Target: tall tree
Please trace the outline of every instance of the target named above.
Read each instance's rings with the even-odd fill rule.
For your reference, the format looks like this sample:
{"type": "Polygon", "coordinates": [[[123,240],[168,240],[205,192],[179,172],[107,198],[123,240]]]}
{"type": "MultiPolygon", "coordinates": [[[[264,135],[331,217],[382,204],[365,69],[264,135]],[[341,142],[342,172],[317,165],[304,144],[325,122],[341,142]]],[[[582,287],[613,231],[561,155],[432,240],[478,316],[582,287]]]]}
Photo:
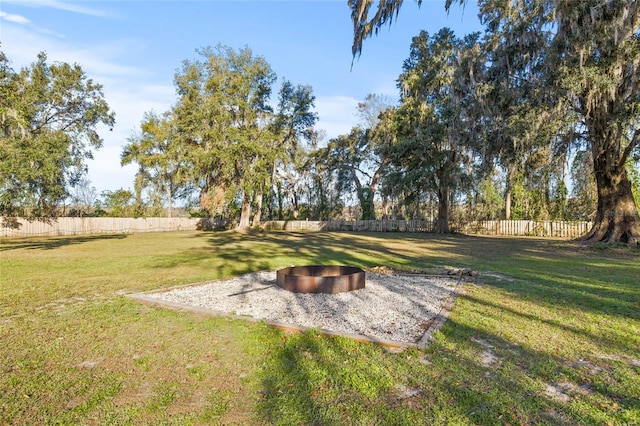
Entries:
{"type": "Polygon", "coordinates": [[[190,164],[185,149],[180,140],[175,134],[176,130],[172,115],[168,112],[159,117],[154,111],[146,112],[140,126],[141,132],[128,138],[128,142],[123,148],[121,154],[121,165],[136,163],[140,166],[136,176],[136,205],[141,206],[141,193],[144,188],[151,188],[154,192],[159,192],[167,203],[167,216],[172,217],[172,203],[174,198],[179,195],[180,191],[189,187],[188,182],[190,164]]]}
{"type": "Polygon", "coordinates": [[[548,61],[562,101],[580,116],[586,139],[591,148],[598,198],[596,214],[593,227],[583,239],[587,241],[625,242],[640,245],[640,220],[626,166],[634,151],[640,153],[640,3],[621,1],[604,2],[603,1],[560,2],[555,9],[557,30],[548,61]]]}
{"type": "MultiPolygon", "coordinates": [[[[539,46],[545,51],[526,51],[523,60],[541,60],[548,73],[537,89],[551,92],[553,101],[549,109],[568,108],[580,120],[575,129],[585,130],[584,137],[592,153],[598,197],[597,211],[592,230],[583,239],[587,241],[626,242],[630,244],[640,244],[640,219],[625,166],[629,157],[640,149],[640,101],[639,79],[640,49],[640,2],[589,0],[569,1],[539,0],[530,2],[502,2],[500,7],[511,10],[509,17],[516,17],[530,4],[539,4],[538,15],[521,17],[522,22],[534,20],[537,27],[553,32],[552,43],[539,46]]],[[[361,52],[363,40],[391,21],[398,13],[403,0],[380,1],[376,12],[372,17],[368,16],[374,0],[349,0],[354,27],[354,43],[352,49],[354,56],[361,52]]],[[[480,4],[498,5],[496,1],[484,0],[480,4]]],[[[448,0],[445,5],[448,9],[454,1],[448,0]]],[[[515,45],[522,42],[516,38],[515,45]]],[[[482,18],[488,18],[485,11],[482,18]]]]}
{"type": "MultiPolygon", "coordinates": [[[[317,114],[313,111],[315,100],[311,86],[305,85],[296,85],[285,79],[278,94],[278,102],[276,111],[272,121],[271,130],[274,136],[273,145],[274,149],[272,181],[265,181],[260,193],[271,183],[275,184],[276,197],[282,197],[281,192],[283,188],[288,192],[292,199],[294,219],[298,217],[299,211],[299,201],[298,190],[300,183],[306,172],[304,165],[307,156],[303,144],[314,140],[317,136],[313,128],[318,118],[317,114]]],[[[259,207],[254,220],[254,226],[259,223],[259,207]]],[[[282,204],[280,200],[279,215],[282,215],[282,204]]],[[[261,201],[261,195],[257,201],[261,201]]]]}
{"type": "Polygon", "coordinates": [[[484,105],[488,119],[486,124],[489,135],[485,149],[489,165],[495,161],[505,172],[505,219],[512,219],[512,203],[518,214],[527,209],[522,196],[528,193],[522,189],[523,180],[539,172],[547,164],[540,161],[530,161],[530,156],[536,156],[542,146],[549,144],[549,133],[556,130],[546,107],[548,101],[544,95],[548,92],[540,90],[544,73],[544,53],[551,39],[551,34],[541,16],[545,16],[544,0],[532,0],[515,5],[510,2],[484,1],[480,3],[480,11],[485,28],[484,43],[488,63],[487,78],[487,92],[484,105]]]}
{"type": "Polygon", "coordinates": [[[273,111],[268,102],[276,76],[264,58],[253,54],[249,47],[237,51],[219,44],[216,48],[199,49],[201,60],[185,61],[181,70],[175,77],[179,100],[174,110],[180,135],[191,148],[194,167],[200,175],[201,202],[222,192],[226,202],[239,198],[242,206],[239,229],[249,228],[251,205],[257,189],[273,172],[268,166],[273,163],[273,136],[268,125],[268,119],[273,111]]]}
{"type": "Polygon", "coordinates": [[[337,170],[337,180],[340,192],[354,188],[360,205],[361,213],[361,219],[366,220],[374,219],[374,210],[373,199],[375,187],[377,180],[369,165],[375,159],[369,151],[369,132],[355,126],[348,135],[341,135],[330,140],[326,147],[322,149],[320,155],[329,167],[337,170]]]}
{"type": "MultiPolygon", "coordinates": [[[[402,92],[402,101],[397,113],[399,142],[393,149],[394,163],[404,170],[404,187],[418,191],[431,191],[436,194],[438,201],[437,233],[449,233],[449,208],[455,190],[463,184],[468,168],[462,166],[470,160],[470,150],[475,140],[473,130],[476,126],[476,119],[473,115],[473,97],[469,98],[468,92],[473,93],[476,89],[466,83],[474,68],[462,67],[471,48],[477,41],[475,36],[461,41],[448,29],[443,29],[431,38],[424,30],[412,40],[409,58],[405,62],[398,84],[402,92]]],[[[422,194],[416,193],[414,197],[422,194]]]]}
{"type": "Polygon", "coordinates": [[[310,148],[303,167],[306,172],[308,180],[308,188],[309,198],[312,202],[312,208],[311,217],[316,218],[321,220],[335,217],[339,217],[344,208],[343,195],[340,191],[340,186],[337,180],[337,170],[330,164],[326,161],[326,151],[319,148],[320,142],[325,136],[322,131],[314,135],[311,141],[310,148]]]}
{"type": "MultiPolygon", "coordinates": [[[[56,63],[49,65],[45,53],[40,53],[36,62],[16,73],[4,53],[0,52],[0,213],[5,219],[17,216],[43,219],[55,217],[58,205],[69,195],[69,189],[78,183],[87,171],[85,160],[93,158],[93,150],[101,147],[102,141],[96,130],[101,123],[111,127],[115,122],[114,116],[104,98],[102,86],[90,80],[78,64],[56,63]]],[[[18,222],[9,220],[13,225],[18,222]]]]}
{"type": "Polygon", "coordinates": [[[359,103],[357,111],[362,121],[360,126],[354,127],[348,135],[340,135],[332,140],[315,154],[317,158],[325,162],[325,166],[335,169],[337,173],[338,192],[354,189],[360,205],[362,220],[375,220],[375,206],[374,201],[384,170],[388,164],[388,158],[383,155],[386,146],[391,143],[395,136],[393,128],[393,113],[390,99],[382,95],[368,94],[364,101],[359,103]]]}

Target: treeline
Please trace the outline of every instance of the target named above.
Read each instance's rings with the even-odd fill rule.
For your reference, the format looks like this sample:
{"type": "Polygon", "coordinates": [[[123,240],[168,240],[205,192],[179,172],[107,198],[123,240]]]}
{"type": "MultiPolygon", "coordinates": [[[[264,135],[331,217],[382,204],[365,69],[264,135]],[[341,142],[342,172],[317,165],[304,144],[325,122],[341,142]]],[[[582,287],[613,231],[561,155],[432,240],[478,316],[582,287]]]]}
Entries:
{"type": "MultiPolygon", "coordinates": [[[[121,154],[121,163],[138,166],[133,191],[118,190],[103,199],[119,203],[108,210],[135,216],[171,214],[176,201],[193,215],[234,219],[242,229],[269,219],[426,219],[436,222],[436,232],[449,232],[452,217],[459,222],[488,219],[593,220],[594,227],[584,238],[593,241],[621,241],[640,245],[640,220],[636,202],[640,197],[640,76],[640,7],[622,2],[557,2],[541,0],[529,2],[484,2],[480,12],[486,31],[459,37],[446,27],[433,35],[423,31],[414,37],[397,81],[398,100],[371,94],[358,105],[358,121],[349,133],[324,141],[317,125],[312,87],[278,78],[266,60],[246,48],[236,50],[222,45],[200,49],[195,59],[184,61],[174,80],[178,99],[168,112],[146,112],[138,131],[129,138],[121,154]]],[[[80,68],[63,64],[47,65],[43,54],[32,67],[15,74],[8,66],[8,60],[2,55],[3,108],[2,121],[0,213],[6,216],[54,214],[61,201],[82,185],[83,160],[102,142],[95,131],[96,124],[114,122],[99,87],[85,77],[80,68]]],[[[356,50],[366,35],[357,30],[383,25],[402,1],[380,2],[380,12],[368,23],[368,7],[352,16],[368,25],[356,28],[356,50]]],[[[351,3],[355,9],[369,1],[351,3]]]]}
{"type": "MultiPolygon", "coordinates": [[[[590,176],[594,179],[597,199],[593,228],[583,237],[585,241],[623,242],[640,246],[640,219],[636,205],[638,161],[640,154],[640,92],[638,75],[640,62],[640,6],[637,2],[586,0],[567,1],[533,0],[512,2],[479,1],[479,15],[485,33],[468,35],[460,39],[445,29],[432,36],[423,32],[413,39],[409,58],[404,63],[404,71],[398,81],[401,92],[400,118],[394,121],[399,144],[408,147],[406,151],[395,149],[394,167],[398,167],[398,183],[416,182],[435,193],[439,201],[439,228],[446,230],[448,198],[471,168],[479,166],[490,174],[494,169],[504,174],[505,217],[510,217],[517,193],[527,180],[543,181],[535,189],[544,193],[532,200],[566,198],[567,189],[553,167],[536,167],[541,163],[565,164],[572,153],[592,162],[588,173],[581,174],[580,186],[590,176]]],[[[358,0],[349,2],[354,31],[353,56],[361,53],[364,40],[398,17],[403,0],[377,1],[358,0]]],[[[446,1],[446,9],[463,2],[446,1]]],[[[534,211],[546,207],[535,201],[534,211]]]]}
{"type": "MultiPolygon", "coordinates": [[[[136,205],[141,205],[143,189],[170,207],[173,199],[197,193],[198,198],[187,203],[195,212],[238,220],[241,228],[263,220],[308,219],[427,219],[436,221],[437,232],[448,232],[451,219],[458,222],[492,219],[563,220],[592,220],[598,216],[598,193],[593,145],[584,120],[571,106],[553,107],[554,82],[547,69],[507,60],[502,54],[507,47],[500,31],[458,37],[445,28],[434,35],[422,32],[413,39],[402,73],[398,78],[399,101],[372,93],[357,106],[358,124],[348,133],[322,143],[314,122],[312,89],[284,81],[274,108],[269,104],[269,85],[252,88],[253,81],[274,83],[275,79],[261,58],[254,58],[247,48],[238,52],[222,47],[201,50],[201,60],[187,61],[175,79],[179,96],[175,107],[162,115],[147,113],[139,135],[132,137],[122,156],[124,164],[135,162],[141,167],[136,182],[136,205]],[[244,66],[231,65],[243,57],[244,66]]],[[[628,126],[627,140],[616,140],[619,151],[636,144],[620,170],[604,169],[599,173],[618,173],[618,181],[627,181],[632,194],[639,198],[638,145],[630,132],[638,115],[619,106],[621,120],[628,126]]],[[[519,53],[524,55],[530,44],[551,44],[551,32],[524,33],[519,53]]],[[[636,84],[622,79],[621,86],[636,84]]]]}

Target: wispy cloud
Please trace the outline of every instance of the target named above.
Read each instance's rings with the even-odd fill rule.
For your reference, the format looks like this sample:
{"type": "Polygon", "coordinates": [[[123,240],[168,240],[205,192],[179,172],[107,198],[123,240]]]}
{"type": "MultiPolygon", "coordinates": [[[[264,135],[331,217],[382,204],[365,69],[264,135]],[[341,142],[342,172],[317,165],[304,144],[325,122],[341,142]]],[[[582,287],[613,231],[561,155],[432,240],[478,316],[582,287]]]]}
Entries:
{"type": "Polygon", "coordinates": [[[12,14],[0,11],[0,19],[2,20],[6,20],[6,21],[18,24],[29,24],[30,20],[25,17],[21,15],[16,14],[12,14]]]}
{"type": "Polygon", "coordinates": [[[77,4],[80,2],[71,2],[56,0],[3,0],[3,3],[8,4],[14,4],[22,6],[39,7],[43,7],[86,15],[101,17],[112,17],[112,14],[104,10],[77,4]]]}
{"type": "Polygon", "coordinates": [[[4,12],[5,11],[0,11],[0,21],[6,21],[7,23],[20,25],[21,26],[28,27],[32,30],[42,34],[50,35],[54,36],[58,38],[64,38],[64,36],[47,29],[38,26],[34,24],[31,20],[26,17],[22,15],[4,12]]]}
{"type": "Polygon", "coordinates": [[[3,30],[2,49],[12,61],[16,67],[23,67],[35,61],[38,53],[42,51],[46,52],[51,62],[58,61],[73,63],[79,63],[86,72],[93,78],[105,80],[112,78],[125,76],[134,77],[142,77],[147,72],[134,66],[118,64],[117,57],[126,52],[127,48],[133,45],[133,42],[115,40],[99,45],[92,45],[86,46],[76,42],[66,41],[56,34],[44,33],[36,28],[23,26],[7,25],[3,30]]]}
{"type": "Polygon", "coordinates": [[[78,40],[65,39],[44,33],[31,23],[20,25],[1,16],[8,23],[2,27],[2,50],[12,62],[14,70],[28,66],[36,60],[38,52],[46,51],[49,63],[57,62],[78,63],[91,79],[102,85],[105,98],[109,105],[116,115],[116,123],[113,129],[100,128],[99,133],[104,139],[104,146],[94,153],[94,159],[87,162],[91,182],[100,191],[106,189],[128,188],[132,186],[136,170],[135,166],[120,167],[120,154],[129,137],[139,125],[144,113],[152,109],[160,113],[168,110],[175,99],[175,90],[170,80],[165,82],[154,80],[153,70],[126,64],[123,59],[133,50],[145,48],[143,44],[131,39],[113,39],[103,43],[87,45],[78,40]]]}

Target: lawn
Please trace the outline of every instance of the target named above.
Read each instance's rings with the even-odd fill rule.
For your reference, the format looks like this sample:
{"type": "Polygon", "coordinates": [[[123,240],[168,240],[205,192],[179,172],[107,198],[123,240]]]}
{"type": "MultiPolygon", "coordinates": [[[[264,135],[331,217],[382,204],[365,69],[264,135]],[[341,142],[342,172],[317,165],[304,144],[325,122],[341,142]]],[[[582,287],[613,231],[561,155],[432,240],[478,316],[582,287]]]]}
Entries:
{"type": "Polygon", "coordinates": [[[402,234],[181,232],[125,235],[108,235],[0,240],[0,424],[222,424],[413,425],[463,424],[640,425],[640,251],[625,247],[585,246],[560,240],[402,234]],[[348,264],[367,268],[375,266],[434,271],[446,266],[470,268],[481,274],[457,300],[448,320],[425,350],[390,351],[379,346],[315,333],[287,334],[262,324],[167,309],[131,300],[126,294],[234,276],[247,272],[308,263],[348,264]]]}

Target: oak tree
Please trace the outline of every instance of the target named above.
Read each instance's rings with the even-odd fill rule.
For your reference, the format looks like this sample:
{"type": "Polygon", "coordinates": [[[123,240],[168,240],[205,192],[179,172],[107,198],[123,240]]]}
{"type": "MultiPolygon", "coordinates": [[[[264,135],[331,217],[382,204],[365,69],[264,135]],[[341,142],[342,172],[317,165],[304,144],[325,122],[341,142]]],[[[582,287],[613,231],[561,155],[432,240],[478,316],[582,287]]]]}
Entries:
{"type": "MultiPolygon", "coordinates": [[[[587,0],[571,1],[535,0],[516,2],[499,2],[487,0],[481,2],[481,19],[491,23],[487,30],[499,32],[508,29],[528,27],[532,29],[523,33],[530,35],[537,30],[550,33],[549,41],[542,43],[531,43],[516,32],[516,37],[497,37],[502,42],[490,48],[501,50],[509,59],[530,61],[522,65],[521,70],[534,69],[536,64],[546,69],[544,76],[529,87],[551,100],[543,111],[551,116],[559,111],[562,117],[557,133],[547,141],[551,146],[566,128],[564,118],[573,116],[574,139],[582,139],[592,154],[593,169],[597,190],[597,210],[593,228],[583,239],[587,241],[623,242],[640,246],[640,218],[626,169],[629,159],[640,150],[640,77],[640,2],[587,0]],[[523,13],[534,8],[538,14],[523,13]],[[502,25],[509,19],[513,25],[502,25]],[[497,21],[492,14],[498,10],[497,21]],[[509,43],[510,54],[504,43],[509,43]]],[[[349,0],[354,28],[353,56],[361,53],[363,40],[373,34],[397,17],[403,0],[380,0],[372,14],[373,0],[349,0]]],[[[445,7],[450,7],[454,0],[447,0],[445,7]]],[[[525,79],[532,76],[524,74],[519,76],[525,79]]]]}
{"type": "Polygon", "coordinates": [[[251,204],[258,188],[269,178],[272,172],[268,165],[273,164],[272,135],[268,122],[273,110],[268,102],[276,76],[267,62],[262,56],[254,56],[250,48],[244,48],[236,51],[229,47],[219,45],[198,50],[200,58],[192,61],[185,61],[181,70],[176,74],[175,79],[179,99],[174,109],[178,134],[189,151],[200,192],[201,208],[211,207],[212,200],[219,208],[239,198],[242,209],[238,229],[248,228],[251,211],[251,204]]]}
{"type": "Polygon", "coordinates": [[[79,64],[58,63],[48,64],[46,54],[40,53],[35,63],[16,72],[11,68],[9,59],[0,51],[0,214],[4,217],[4,221],[17,226],[16,216],[34,219],[48,220],[56,216],[58,207],[69,195],[69,189],[78,183],[87,171],[86,160],[93,158],[93,150],[100,148],[103,142],[97,131],[99,125],[114,126],[115,118],[104,97],[101,86],[88,77],[79,64]]]}
{"type": "Polygon", "coordinates": [[[157,204],[162,205],[162,200],[167,202],[167,216],[172,217],[172,203],[174,198],[190,188],[191,166],[185,147],[176,135],[177,130],[171,113],[167,112],[160,116],[151,110],[145,113],[140,126],[140,132],[135,134],[128,138],[128,142],[123,148],[121,154],[121,165],[137,163],[139,167],[136,177],[135,187],[136,193],[136,208],[142,208],[142,191],[147,188],[151,190],[153,194],[159,195],[157,204]]]}

